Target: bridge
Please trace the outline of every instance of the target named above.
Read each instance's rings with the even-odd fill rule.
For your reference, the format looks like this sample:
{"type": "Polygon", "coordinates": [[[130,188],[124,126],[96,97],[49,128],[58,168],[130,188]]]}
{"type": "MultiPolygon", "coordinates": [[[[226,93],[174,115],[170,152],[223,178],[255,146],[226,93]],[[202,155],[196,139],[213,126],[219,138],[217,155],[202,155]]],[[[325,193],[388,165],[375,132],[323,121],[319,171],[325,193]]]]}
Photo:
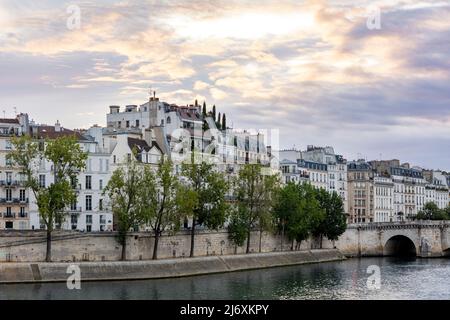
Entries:
{"type": "Polygon", "coordinates": [[[376,223],[356,224],[350,224],[344,234],[335,242],[335,246],[347,255],[354,256],[382,256],[405,255],[424,257],[435,257],[450,256],[450,221],[414,221],[412,222],[376,223]]]}

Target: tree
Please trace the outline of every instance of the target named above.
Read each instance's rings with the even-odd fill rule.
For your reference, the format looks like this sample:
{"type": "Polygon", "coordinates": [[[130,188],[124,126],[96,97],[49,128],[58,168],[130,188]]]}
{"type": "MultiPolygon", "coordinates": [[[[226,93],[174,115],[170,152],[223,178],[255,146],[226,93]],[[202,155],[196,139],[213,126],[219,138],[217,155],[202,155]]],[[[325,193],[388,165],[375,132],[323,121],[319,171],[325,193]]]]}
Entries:
{"type": "Polygon", "coordinates": [[[206,117],[207,113],[206,108],[206,103],[204,100],[203,104],[202,113],[203,117],[206,117]]]}
{"type": "Polygon", "coordinates": [[[154,237],[154,246],[152,259],[156,260],[157,258],[159,240],[162,234],[168,230],[175,232],[180,229],[181,217],[178,203],[184,199],[179,199],[179,184],[177,176],[173,174],[173,165],[171,161],[167,159],[163,159],[158,168],[156,174],[147,166],[144,168],[143,177],[142,197],[144,201],[144,211],[145,221],[152,230],[154,237]]]}
{"type": "Polygon", "coordinates": [[[226,130],[227,128],[226,121],[226,117],[225,112],[222,117],[222,130],[226,130]]]}
{"type": "Polygon", "coordinates": [[[280,191],[274,211],[276,217],[284,238],[285,229],[289,240],[292,241],[291,249],[294,250],[294,241],[298,242],[296,246],[299,250],[302,241],[308,239],[312,232],[324,218],[324,212],[320,207],[318,201],[315,196],[317,191],[309,184],[296,184],[292,182],[284,186],[280,191]]]}
{"type": "Polygon", "coordinates": [[[247,233],[246,222],[241,215],[239,215],[237,211],[233,210],[230,216],[230,219],[228,225],[229,240],[235,245],[235,254],[237,251],[237,247],[240,246],[244,245],[245,241],[247,238],[247,233]]]}
{"type": "Polygon", "coordinates": [[[46,228],[46,261],[51,262],[51,253],[52,235],[56,225],[58,229],[65,217],[67,207],[76,200],[77,196],[71,182],[75,180],[80,170],[84,169],[87,157],[87,153],[83,152],[75,136],[63,136],[56,139],[46,140],[45,143],[34,140],[28,135],[12,138],[13,151],[7,157],[15,164],[22,168],[22,175],[26,176],[25,186],[29,188],[34,194],[40,217],[46,228]],[[36,170],[42,161],[50,162],[53,172],[53,182],[48,186],[40,185],[38,178],[39,174],[36,170]],[[41,148],[39,143],[43,143],[41,148]]]}
{"type": "Polygon", "coordinates": [[[195,107],[198,107],[198,101],[199,100],[195,99],[195,107]]]}
{"type": "Polygon", "coordinates": [[[261,242],[262,232],[270,228],[270,223],[272,220],[272,215],[273,197],[278,184],[277,176],[271,175],[263,175],[261,164],[245,164],[240,170],[238,176],[235,180],[234,190],[237,202],[237,211],[241,218],[246,223],[247,243],[246,253],[250,253],[250,245],[251,231],[257,228],[260,235],[260,251],[261,249],[261,242]]]}
{"type": "Polygon", "coordinates": [[[216,126],[220,131],[221,127],[221,114],[219,111],[218,117],[216,121],[216,126]]]}
{"type": "Polygon", "coordinates": [[[422,210],[417,214],[416,219],[421,220],[448,220],[448,215],[446,211],[448,211],[448,207],[447,210],[442,210],[433,202],[428,202],[424,205],[423,210],[422,210]]]}
{"type": "Polygon", "coordinates": [[[184,213],[192,219],[190,257],[194,257],[195,239],[195,234],[196,226],[203,225],[210,229],[217,229],[223,225],[226,219],[227,205],[225,199],[225,195],[228,189],[228,184],[225,180],[222,175],[213,170],[213,165],[204,161],[194,161],[194,153],[192,153],[192,157],[190,162],[182,164],[182,175],[185,179],[185,183],[181,188],[181,192],[180,196],[184,199],[180,206],[184,213]]]}
{"type": "Polygon", "coordinates": [[[143,179],[145,173],[142,165],[138,164],[136,160],[133,159],[128,161],[114,171],[103,193],[108,195],[114,217],[117,223],[118,235],[117,240],[122,246],[121,260],[126,260],[126,256],[127,236],[131,229],[136,230],[145,220],[146,207],[144,202],[148,199],[143,198],[147,190],[145,184],[150,179],[148,175],[143,179]]]}
{"type": "Polygon", "coordinates": [[[321,188],[321,189],[316,190],[316,197],[319,203],[320,208],[324,210],[325,214],[324,218],[317,225],[314,229],[312,233],[320,238],[320,248],[322,248],[323,240],[323,236],[325,236],[330,240],[337,240],[340,235],[345,232],[346,228],[346,218],[345,213],[343,207],[343,202],[340,196],[336,192],[330,193],[325,190],[326,189],[321,188]]]}
{"type": "Polygon", "coordinates": [[[212,112],[212,117],[214,120],[215,122],[216,120],[216,107],[217,106],[213,105],[212,112]]]}

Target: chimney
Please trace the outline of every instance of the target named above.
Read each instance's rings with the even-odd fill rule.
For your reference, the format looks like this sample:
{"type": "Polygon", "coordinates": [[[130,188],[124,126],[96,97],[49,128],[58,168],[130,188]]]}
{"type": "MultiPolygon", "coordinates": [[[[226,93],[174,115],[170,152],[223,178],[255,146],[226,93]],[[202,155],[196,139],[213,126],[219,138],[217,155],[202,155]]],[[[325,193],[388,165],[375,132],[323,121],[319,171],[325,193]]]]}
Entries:
{"type": "Polygon", "coordinates": [[[61,132],[61,126],[59,122],[59,121],[58,119],[55,125],[55,132],[61,132]]]}
{"type": "Polygon", "coordinates": [[[151,129],[143,129],[143,138],[150,147],[152,146],[153,138],[153,133],[151,129]]]}

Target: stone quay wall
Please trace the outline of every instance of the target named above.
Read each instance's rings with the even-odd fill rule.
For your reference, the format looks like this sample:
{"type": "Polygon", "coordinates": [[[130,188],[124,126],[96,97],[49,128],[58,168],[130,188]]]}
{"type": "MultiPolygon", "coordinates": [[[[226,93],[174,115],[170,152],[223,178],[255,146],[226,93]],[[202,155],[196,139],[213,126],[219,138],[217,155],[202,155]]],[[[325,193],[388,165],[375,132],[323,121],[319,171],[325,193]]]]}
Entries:
{"type": "MultiPolygon", "coordinates": [[[[116,234],[112,232],[92,233],[85,233],[73,231],[54,231],[52,245],[52,262],[107,261],[120,261],[122,248],[116,239],[116,234]]],[[[0,231],[0,262],[40,262],[45,260],[46,244],[46,231],[0,231]]],[[[196,233],[195,240],[195,256],[219,256],[245,253],[246,245],[238,247],[231,243],[226,230],[213,231],[201,230],[196,233]]],[[[168,259],[189,257],[190,249],[190,231],[182,231],[174,235],[163,235],[160,239],[158,253],[158,259],[168,259]]],[[[127,247],[126,254],[127,260],[151,260],[153,252],[154,238],[150,232],[130,233],[127,238],[127,247]]],[[[289,251],[292,244],[288,240],[268,232],[263,232],[261,239],[261,252],[270,252],[289,251]]],[[[260,232],[252,232],[250,250],[253,254],[259,252],[260,240],[260,232]]],[[[320,248],[317,240],[302,241],[301,250],[320,248]]],[[[332,243],[324,239],[322,248],[334,248],[332,243]]]]}

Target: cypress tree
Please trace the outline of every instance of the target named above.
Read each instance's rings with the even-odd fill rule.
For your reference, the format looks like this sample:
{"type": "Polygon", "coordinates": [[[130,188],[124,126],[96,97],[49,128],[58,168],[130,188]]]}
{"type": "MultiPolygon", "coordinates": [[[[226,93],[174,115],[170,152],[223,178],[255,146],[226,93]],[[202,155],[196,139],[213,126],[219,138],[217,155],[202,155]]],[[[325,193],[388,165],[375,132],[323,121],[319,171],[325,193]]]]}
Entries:
{"type": "Polygon", "coordinates": [[[217,128],[220,129],[221,129],[221,113],[219,112],[217,121],[216,122],[217,128]]]}
{"type": "Polygon", "coordinates": [[[203,106],[202,113],[205,118],[206,116],[206,104],[204,101],[203,106]]]}
{"type": "Polygon", "coordinates": [[[216,121],[216,107],[217,106],[213,105],[212,114],[214,121],[216,121]]]}
{"type": "Polygon", "coordinates": [[[222,117],[222,130],[226,130],[227,129],[226,122],[226,117],[225,112],[222,117]]]}

